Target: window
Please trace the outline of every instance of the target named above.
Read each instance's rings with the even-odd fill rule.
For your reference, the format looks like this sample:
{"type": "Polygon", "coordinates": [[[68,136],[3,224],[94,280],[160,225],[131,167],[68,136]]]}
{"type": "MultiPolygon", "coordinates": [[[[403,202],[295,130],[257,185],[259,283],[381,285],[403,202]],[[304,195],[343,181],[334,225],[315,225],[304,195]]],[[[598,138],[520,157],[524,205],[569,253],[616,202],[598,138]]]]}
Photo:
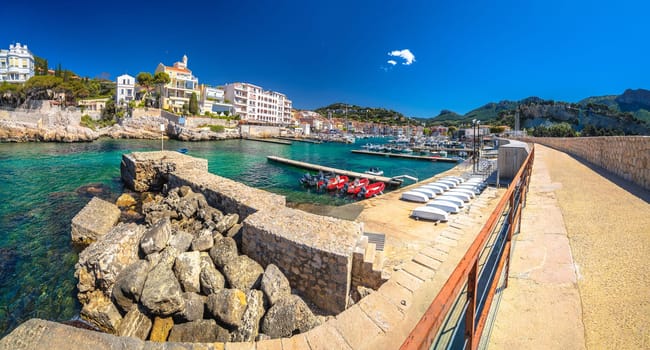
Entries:
{"type": "Polygon", "coordinates": [[[127,89],[127,96],[132,96],[132,89],[127,89]]]}
{"type": "Polygon", "coordinates": [[[124,89],[121,89],[121,95],[124,95],[124,89]]]}

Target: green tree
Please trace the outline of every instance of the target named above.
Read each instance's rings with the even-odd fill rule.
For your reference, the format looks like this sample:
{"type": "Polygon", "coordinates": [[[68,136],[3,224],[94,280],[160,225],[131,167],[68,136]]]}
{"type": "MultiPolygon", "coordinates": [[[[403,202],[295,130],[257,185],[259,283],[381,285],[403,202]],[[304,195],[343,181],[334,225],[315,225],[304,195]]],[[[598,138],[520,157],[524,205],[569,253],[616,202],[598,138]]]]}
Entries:
{"type": "Polygon", "coordinates": [[[38,75],[47,75],[48,73],[48,63],[46,59],[36,56],[34,56],[35,74],[38,75]]]}
{"type": "Polygon", "coordinates": [[[157,101],[158,105],[159,107],[160,105],[160,99],[162,92],[162,87],[170,82],[171,80],[169,76],[166,72],[158,72],[154,74],[153,79],[153,84],[156,86],[159,93],[157,101]]]}
{"type": "Polygon", "coordinates": [[[145,92],[142,97],[142,100],[145,101],[145,106],[149,105],[147,102],[150,93],[153,86],[154,86],[153,77],[150,72],[141,72],[136,76],[136,80],[139,85],[145,90],[145,92]]]}
{"type": "Polygon", "coordinates": [[[3,82],[0,86],[0,105],[8,106],[12,107],[16,107],[25,101],[25,94],[23,85],[18,84],[14,84],[3,82]]]}
{"type": "Polygon", "coordinates": [[[189,112],[193,115],[198,115],[199,111],[198,99],[196,93],[194,92],[192,92],[189,102],[189,112]]]}

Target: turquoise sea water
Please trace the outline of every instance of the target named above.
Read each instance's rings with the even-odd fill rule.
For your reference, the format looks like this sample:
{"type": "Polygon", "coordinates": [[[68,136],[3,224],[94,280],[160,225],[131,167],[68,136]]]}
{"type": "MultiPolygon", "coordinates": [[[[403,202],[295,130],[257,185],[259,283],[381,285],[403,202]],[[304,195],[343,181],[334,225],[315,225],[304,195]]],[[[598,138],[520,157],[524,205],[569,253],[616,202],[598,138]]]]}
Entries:
{"type": "MultiPolygon", "coordinates": [[[[80,307],[76,299],[76,281],[73,270],[80,249],[72,245],[70,238],[70,220],[95,194],[114,201],[123,191],[119,167],[122,154],[137,151],[160,150],[160,140],[111,140],[107,139],[88,143],[63,144],[53,143],[0,144],[0,337],[5,335],[27,319],[35,317],[52,320],[69,320],[78,315],[80,307]]],[[[188,155],[208,159],[210,172],[285,196],[289,202],[339,205],[350,203],[351,199],[305,189],[297,182],[305,170],[266,161],[266,156],[272,155],[344,169],[362,172],[371,167],[381,167],[387,176],[406,174],[422,179],[452,168],[454,164],[407,160],[352,154],[350,150],[360,147],[364,140],[354,145],[332,143],[316,144],[294,142],[291,146],[252,141],[230,140],[226,141],[191,143],[165,140],[165,149],[188,148],[188,155]]]]}

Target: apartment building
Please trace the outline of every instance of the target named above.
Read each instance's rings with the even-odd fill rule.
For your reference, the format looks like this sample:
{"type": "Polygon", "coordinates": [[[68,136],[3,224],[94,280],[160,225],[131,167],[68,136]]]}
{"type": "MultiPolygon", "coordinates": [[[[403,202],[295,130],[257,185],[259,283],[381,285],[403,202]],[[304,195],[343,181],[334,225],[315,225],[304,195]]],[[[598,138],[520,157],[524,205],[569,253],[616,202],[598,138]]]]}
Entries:
{"type": "Polygon", "coordinates": [[[199,106],[201,115],[207,112],[215,114],[219,114],[224,113],[233,114],[233,105],[225,102],[225,92],[222,88],[216,87],[212,87],[205,85],[201,85],[200,88],[201,94],[201,98],[199,106]]]}
{"type": "Polygon", "coordinates": [[[170,109],[176,112],[182,112],[184,105],[189,103],[192,92],[197,94],[197,101],[200,100],[201,93],[197,78],[192,73],[187,67],[188,57],[184,55],[181,62],[174,62],[173,66],[166,66],[160,62],[154,73],[161,72],[166,72],[170,78],[170,82],[162,87],[160,92],[161,100],[162,109],[170,109]]]}
{"type": "Polygon", "coordinates": [[[125,74],[118,77],[116,81],[116,99],[115,101],[117,105],[123,104],[127,104],[135,99],[135,78],[127,74],[125,74]]]}
{"type": "Polygon", "coordinates": [[[21,83],[25,82],[34,76],[34,70],[35,66],[33,54],[29,50],[27,46],[17,43],[14,45],[10,45],[8,50],[0,49],[0,82],[21,83]]]}
{"type": "Polygon", "coordinates": [[[292,102],[283,94],[278,92],[265,90],[261,87],[248,83],[237,82],[225,85],[225,99],[231,102],[234,109],[234,113],[239,115],[242,120],[260,123],[286,125],[293,124],[292,112],[292,102]]]}

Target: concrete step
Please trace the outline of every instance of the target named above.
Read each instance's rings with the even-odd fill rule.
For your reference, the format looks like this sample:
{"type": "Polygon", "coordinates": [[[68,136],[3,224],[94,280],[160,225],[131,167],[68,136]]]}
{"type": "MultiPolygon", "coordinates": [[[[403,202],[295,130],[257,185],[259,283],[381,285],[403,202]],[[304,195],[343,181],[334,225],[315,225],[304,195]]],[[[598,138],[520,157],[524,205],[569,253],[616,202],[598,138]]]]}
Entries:
{"type": "Polygon", "coordinates": [[[375,243],[368,243],[364,254],[364,263],[367,263],[372,264],[374,261],[377,252],[375,243]]]}

